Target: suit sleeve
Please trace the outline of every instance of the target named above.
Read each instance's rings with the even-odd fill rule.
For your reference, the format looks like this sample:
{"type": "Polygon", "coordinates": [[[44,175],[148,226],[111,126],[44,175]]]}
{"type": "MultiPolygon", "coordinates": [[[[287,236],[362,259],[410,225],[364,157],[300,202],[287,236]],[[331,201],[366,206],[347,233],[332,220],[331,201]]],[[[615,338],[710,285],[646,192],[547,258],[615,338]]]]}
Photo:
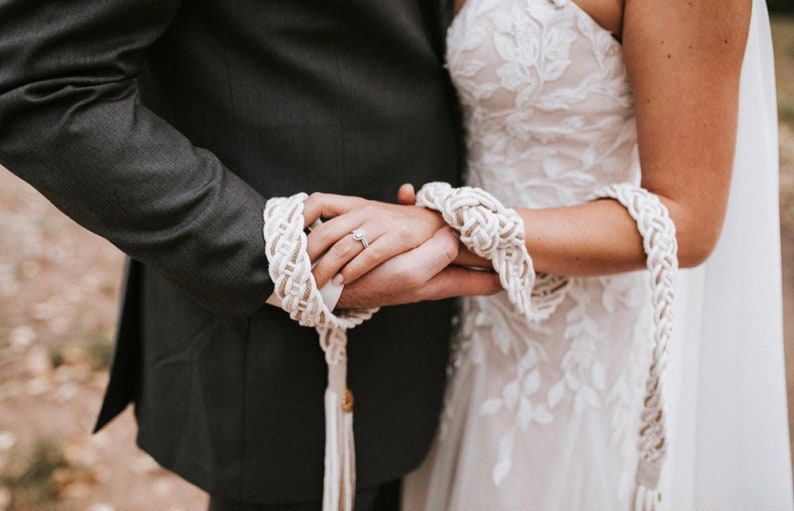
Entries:
{"type": "Polygon", "coordinates": [[[226,318],[242,318],[259,308],[272,291],[262,239],[262,215],[265,199],[226,167],[210,152],[193,146],[181,133],[139,103],[136,77],[142,65],[144,51],[166,30],[180,6],[176,0],[0,0],[0,163],[32,185],[77,223],[109,240],[132,258],[142,261],[185,288],[194,298],[226,318]]]}

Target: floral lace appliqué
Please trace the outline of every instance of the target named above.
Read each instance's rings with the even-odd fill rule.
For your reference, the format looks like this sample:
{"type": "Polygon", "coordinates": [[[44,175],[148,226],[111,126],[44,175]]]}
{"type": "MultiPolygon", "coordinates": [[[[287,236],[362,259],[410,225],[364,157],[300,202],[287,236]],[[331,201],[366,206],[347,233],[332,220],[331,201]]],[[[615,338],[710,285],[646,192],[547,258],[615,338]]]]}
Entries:
{"type": "MultiPolygon", "coordinates": [[[[619,44],[570,0],[469,0],[448,31],[447,64],[462,104],[467,137],[469,184],[484,188],[508,205],[537,208],[577,204],[585,201],[593,189],[605,184],[639,179],[632,101],[619,44]]],[[[442,416],[440,440],[458,446],[464,439],[450,438],[455,422],[476,417],[481,424],[472,430],[493,443],[482,459],[489,460],[490,478],[497,487],[506,484],[518,462],[532,453],[534,438],[560,443],[560,449],[584,448],[566,444],[570,439],[559,424],[564,423],[588,427],[601,420],[612,431],[609,455],[621,460],[619,477],[629,482],[637,447],[626,444],[627,431],[638,423],[647,315],[641,312],[647,299],[641,276],[630,274],[607,278],[574,278],[565,300],[548,320],[533,324],[520,320],[504,296],[466,298],[450,365],[450,384],[442,416]]],[[[479,449],[469,442],[467,449],[479,449]]]]}

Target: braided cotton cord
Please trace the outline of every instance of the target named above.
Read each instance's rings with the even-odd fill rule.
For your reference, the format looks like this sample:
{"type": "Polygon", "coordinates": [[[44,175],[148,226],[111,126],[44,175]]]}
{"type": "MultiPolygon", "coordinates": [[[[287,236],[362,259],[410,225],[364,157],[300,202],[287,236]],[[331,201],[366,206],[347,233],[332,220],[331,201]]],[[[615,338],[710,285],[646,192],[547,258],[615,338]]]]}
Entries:
{"type": "Polygon", "coordinates": [[[317,330],[328,367],[328,386],[325,397],[326,440],[323,511],[352,511],[355,488],[355,465],[352,429],[352,396],[346,386],[347,357],[346,352],[347,336],[345,331],[360,324],[371,317],[378,309],[346,310],[335,316],[324,303],[311,271],[312,266],[306,251],[307,239],[304,230],[303,203],[307,196],[304,192],[285,198],[273,198],[268,200],[263,214],[264,222],[263,230],[269,267],[269,273],[275,285],[274,291],[291,318],[303,326],[313,327],[317,330]]]}
{"type": "Polygon", "coordinates": [[[662,378],[667,356],[667,346],[671,336],[673,315],[672,309],[678,265],[675,227],[666,208],[656,195],[629,183],[611,185],[596,192],[594,197],[615,199],[623,205],[637,224],[638,229],[643,238],[644,249],[647,256],[647,267],[651,272],[652,297],[654,318],[654,346],[649,373],[646,383],[646,395],[641,417],[639,449],[640,457],[636,480],[634,511],[652,511],[660,508],[661,496],[658,486],[662,464],[666,454],[666,444],[662,390],[662,378]]]}
{"type": "MultiPolygon", "coordinates": [[[[371,317],[378,309],[346,309],[337,316],[329,310],[322,299],[311,272],[312,266],[307,253],[307,238],[304,232],[303,202],[308,196],[304,193],[300,193],[287,198],[273,198],[268,201],[263,215],[265,223],[263,232],[266,244],[266,253],[269,263],[269,273],[275,285],[274,291],[282,303],[282,307],[289,313],[291,318],[303,326],[329,329],[345,330],[355,327],[371,317]]],[[[322,344],[328,364],[335,364],[346,362],[346,343],[339,339],[329,340],[330,344],[322,344]]]]}
{"type": "Polygon", "coordinates": [[[460,238],[467,248],[478,255],[491,261],[494,269],[499,275],[501,283],[518,312],[531,321],[546,319],[564,298],[570,282],[564,277],[541,274],[536,277],[531,258],[526,249],[523,219],[514,210],[503,206],[496,198],[479,188],[467,187],[454,188],[444,182],[432,182],[424,185],[417,194],[415,204],[439,211],[446,222],[460,232],[460,238]]]}

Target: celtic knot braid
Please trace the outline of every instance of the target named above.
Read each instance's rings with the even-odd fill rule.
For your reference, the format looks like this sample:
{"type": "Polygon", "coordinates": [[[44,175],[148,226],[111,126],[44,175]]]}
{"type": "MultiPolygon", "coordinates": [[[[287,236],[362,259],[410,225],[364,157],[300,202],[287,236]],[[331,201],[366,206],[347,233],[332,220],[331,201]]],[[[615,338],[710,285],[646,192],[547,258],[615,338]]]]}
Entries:
{"type": "Polygon", "coordinates": [[[289,313],[291,318],[303,326],[316,328],[321,335],[321,346],[326,355],[326,361],[330,364],[337,364],[346,361],[346,336],[330,335],[330,330],[342,331],[355,327],[371,317],[378,309],[345,310],[336,316],[328,309],[324,302],[311,272],[312,266],[307,253],[307,238],[304,232],[303,202],[308,196],[304,193],[300,193],[287,198],[272,198],[267,202],[264,212],[264,236],[266,244],[266,253],[269,263],[269,273],[275,285],[274,292],[281,301],[283,309],[289,313]]]}
{"type": "Polygon", "coordinates": [[[479,256],[490,260],[500,278],[500,282],[517,311],[533,322],[547,318],[564,298],[569,284],[568,278],[543,274],[536,276],[531,258],[526,249],[523,220],[515,210],[503,206],[496,198],[479,188],[469,187],[454,188],[444,182],[432,182],[424,185],[417,194],[415,204],[439,211],[446,222],[460,233],[460,239],[467,248],[479,256]]]}
{"type": "Polygon", "coordinates": [[[274,291],[285,311],[302,326],[314,327],[318,333],[328,368],[328,384],[325,395],[325,466],[323,500],[323,511],[353,511],[355,492],[355,458],[352,419],[353,397],[346,385],[347,365],[347,330],[360,324],[371,317],[379,309],[344,310],[338,315],[333,314],[325,304],[311,272],[312,266],[307,253],[307,238],[304,232],[303,204],[307,196],[304,192],[285,198],[273,198],[267,201],[263,214],[264,224],[263,232],[269,264],[269,273],[275,285],[274,291]]]}
{"type": "Polygon", "coordinates": [[[667,346],[671,336],[673,316],[673,304],[678,265],[675,227],[666,208],[656,195],[630,184],[611,184],[593,195],[598,198],[612,198],[621,203],[637,223],[637,227],[643,239],[644,250],[647,256],[647,267],[651,273],[651,279],[654,327],[654,344],[651,363],[646,384],[646,395],[641,417],[639,448],[640,454],[634,505],[636,511],[651,511],[659,508],[662,499],[658,487],[661,469],[666,453],[666,439],[663,406],[663,384],[662,379],[667,357],[667,346]]]}

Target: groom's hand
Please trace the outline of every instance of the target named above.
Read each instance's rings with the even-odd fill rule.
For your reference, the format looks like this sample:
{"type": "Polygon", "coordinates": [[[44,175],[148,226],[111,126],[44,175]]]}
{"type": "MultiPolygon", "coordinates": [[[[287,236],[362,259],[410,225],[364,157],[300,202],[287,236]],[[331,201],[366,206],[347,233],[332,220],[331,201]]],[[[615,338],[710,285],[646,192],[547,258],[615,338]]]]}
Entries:
{"type": "MultiPolygon", "coordinates": [[[[492,265],[490,261],[479,256],[470,251],[460,242],[458,254],[452,264],[462,266],[473,268],[491,269],[492,265]]],[[[416,194],[414,186],[408,182],[399,187],[397,197],[399,204],[408,205],[413,205],[416,201],[416,194]]]]}
{"type": "Polygon", "coordinates": [[[456,296],[484,295],[493,294],[502,289],[498,277],[494,272],[473,270],[449,265],[458,255],[459,240],[450,227],[441,228],[427,241],[416,248],[405,252],[386,261],[345,287],[337,305],[338,309],[353,308],[364,308],[393,305],[440,299],[456,296]]]}

